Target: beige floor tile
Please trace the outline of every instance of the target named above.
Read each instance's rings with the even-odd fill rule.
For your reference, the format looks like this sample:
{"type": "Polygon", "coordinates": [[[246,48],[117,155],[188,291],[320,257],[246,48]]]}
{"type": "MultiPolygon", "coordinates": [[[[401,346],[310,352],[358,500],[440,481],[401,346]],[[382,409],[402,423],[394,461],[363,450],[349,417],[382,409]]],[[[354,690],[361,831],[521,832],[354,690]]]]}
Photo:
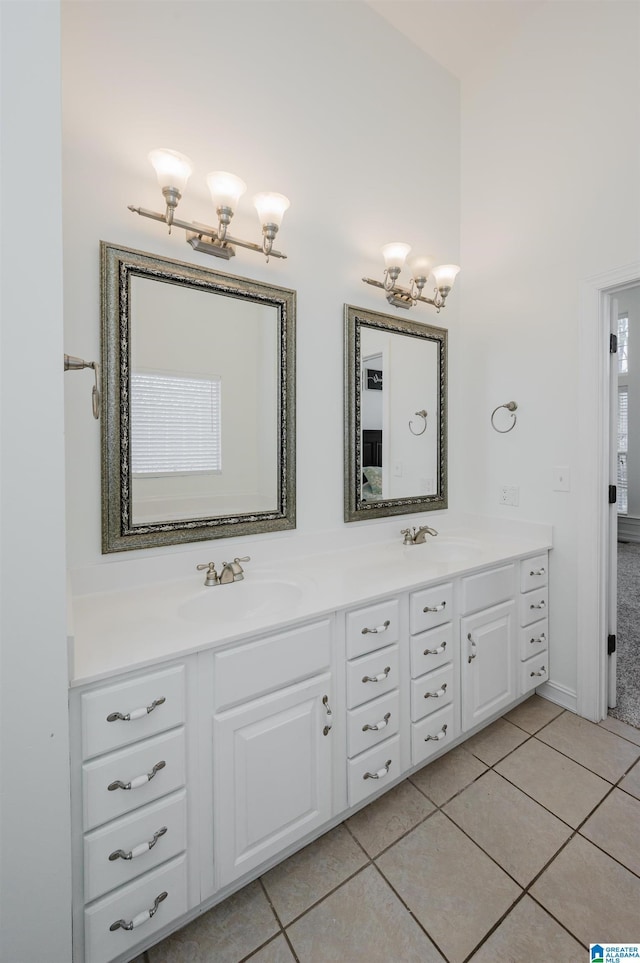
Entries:
{"type": "Polygon", "coordinates": [[[410,777],[412,783],[432,800],[439,807],[467,786],[487,769],[486,765],[462,747],[458,747],[451,750],[433,762],[419,770],[410,777]]]}
{"type": "Polygon", "coordinates": [[[577,834],[530,889],[531,895],[537,900],[579,940],[587,945],[594,941],[620,943],[638,941],[638,908],[640,904],[640,879],[577,834]]]}
{"type": "Polygon", "coordinates": [[[565,710],[561,707],[535,694],[503,717],[532,735],[565,710]]]}
{"type": "Polygon", "coordinates": [[[630,771],[619,784],[620,788],[639,799],[640,799],[640,762],[638,762],[630,771]]]}
{"type": "Polygon", "coordinates": [[[148,951],[149,963],[232,963],[237,963],[263,944],[280,929],[259,883],[255,881],[148,951]]]}
{"type": "Polygon", "coordinates": [[[610,790],[610,784],[559,752],[535,739],[531,739],[496,765],[495,770],[571,826],[577,828],[610,790]]]}
{"type": "Polygon", "coordinates": [[[347,821],[347,825],[353,834],[370,856],[375,856],[402,836],[434,811],[434,807],[425,796],[408,781],[405,781],[376,800],[357,813],[347,821]]]}
{"type": "Polygon", "coordinates": [[[300,963],[392,963],[444,963],[442,957],[373,866],[368,866],[292,925],[287,931],[300,963]]]}
{"type": "Polygon", "coordinates": [[[598,724],[602,727],[637,745],[640,745],[640,729],[634,727],[609,716],[598,724]]]}
{"type": "Polygon", "coordinates": [[[442,813],[436,813],[380,856],[376,862],[385,876],[451,963],[461,963],[502,916],[521,893],[521,889],[442,813]]]}
{"type": "Polygon", "coordinates": [[[537,734],[537,738],[573,759],[577,762],[611,782],[616,782],[640,755],[640,748],[599,726],[569,712],[565,712],[537,734]]]}
{"type": "Polygon", "coordinates": [[[552,960],[564,963],[584,963],[587,958],[587,951],[538,905],[526,895],[516,906],[468,963],[523,963],[523,961],[552,960]]]}
{"type": "Polygon", "coordinates": [[[640,876],[640,800],[615,788],[580,830],[581,834],[585,836],[636,874],[640,876]]]}
{"type": "Polygon", "coordinates": [[[250,957],[247,963],[295,963],[295,959],[285,938],[281,935],[250,957]]]}
{"type": "Polygon", "coordinates": [[[520,728],[501,718],[466,741],[465,748],[489,766],[492,766],[528,738],[527,734],[520,728]]]}
{"type": "Polygon", "coordinates": [[[289,923],[367,863],[367,857],[344,826],[340,825],[269,871],[262,879],[270,899],[283,924],[289,923]]]}
{"type": "Polygon", "coordinates": [[[523,886],[528,885],[571,835],[572,829],[562,822],[496,773],[489,771],[444,807],[444,811],[486,852],[523,886]]]}

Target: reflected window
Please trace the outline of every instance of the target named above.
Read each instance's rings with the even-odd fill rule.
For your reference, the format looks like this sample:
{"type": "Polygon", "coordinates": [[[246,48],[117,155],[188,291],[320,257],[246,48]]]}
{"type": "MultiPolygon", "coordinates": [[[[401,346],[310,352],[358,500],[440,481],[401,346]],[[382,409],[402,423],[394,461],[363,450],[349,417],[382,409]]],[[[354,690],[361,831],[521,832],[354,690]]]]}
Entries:
{"type": "Polygon", "coordinates": [[[620,386],[618,392],[618,440],[617,463],[617,514],[628,514],[628,481],[627,468],[628,446],[628,390],[626,386],[620,386]]]}
{"type": "Polygon", "coordinates": [[[629,318],[627,313],[618,317],[617,351],[618,365],[618,374],[627,374],[629,369],[628,345],[629,337],[629,318]]]}

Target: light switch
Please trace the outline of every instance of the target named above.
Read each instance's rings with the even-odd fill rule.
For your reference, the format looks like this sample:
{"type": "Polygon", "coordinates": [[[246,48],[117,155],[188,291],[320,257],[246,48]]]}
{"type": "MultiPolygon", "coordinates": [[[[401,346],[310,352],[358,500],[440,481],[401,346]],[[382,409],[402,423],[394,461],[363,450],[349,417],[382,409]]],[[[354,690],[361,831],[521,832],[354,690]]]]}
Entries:
{"type": "Polygon", "coordinates": [[[568,466],[557,466],[553,468],[553,491],[570,491],[570,470],[568,466]]]}

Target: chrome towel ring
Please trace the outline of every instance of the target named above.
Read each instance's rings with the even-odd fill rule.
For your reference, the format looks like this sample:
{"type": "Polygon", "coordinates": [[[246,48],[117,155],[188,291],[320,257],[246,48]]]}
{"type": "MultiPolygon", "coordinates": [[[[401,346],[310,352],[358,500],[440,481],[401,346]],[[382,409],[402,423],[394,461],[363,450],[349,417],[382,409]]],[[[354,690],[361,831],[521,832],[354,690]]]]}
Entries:
{"type": "Polygon", "coordinates": [[[491,424],[495,431],[499,433],[508,433],[514,428],[518,417],[514,413],[518,406],[514,400],[507,403],[499,405],[494,409],[491,415],[491,424]],[[512,422],[507,428],[503,429],[497,427],[494,421],[495,414],[499,409],[503,408],[510,412],[512,417],[512,422]]]}

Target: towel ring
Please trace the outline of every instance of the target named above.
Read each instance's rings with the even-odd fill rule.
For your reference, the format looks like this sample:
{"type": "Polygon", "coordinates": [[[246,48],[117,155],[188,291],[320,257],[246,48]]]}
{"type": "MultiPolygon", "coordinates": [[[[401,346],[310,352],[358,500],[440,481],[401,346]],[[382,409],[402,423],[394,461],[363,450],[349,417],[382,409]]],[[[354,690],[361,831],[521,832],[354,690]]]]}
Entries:
{"type": "Polygon", "coordinates": [[[499,405],[494,409],[491,415],[491,424],[495,431],[499,433],[508,433],[514,428],[518,417],[514,413],[518,406],[514,400],[507,403],[499,405]],[[495,426],[494,417],[497,411],[504,408],[510,412],[513,420],[510,426],[505,429],[501,429],[495,426]]]}
{"type": "Polygon", "coordinates": [[[417,431],[413,429],[411,420],[408,421],[409,428],[412,434],[418,436],[422,435],[425,431],[427,426],[427,412],[425,409],[415,412],[415,415],[420,417],[424,419],[424,423],[421,429],[417,431]]]}
{"type": "Polygon", "coordinates": [[[80,358],[64,354],[64,371],[75,370],[81,370],[85,368],[91,368],[94,372],[95,383],[92,389],[92,411],[94,419],[98,420],[100,416],[100,402],[99,379],[99,364],[93,361],[88,362],[80,358]]]}

